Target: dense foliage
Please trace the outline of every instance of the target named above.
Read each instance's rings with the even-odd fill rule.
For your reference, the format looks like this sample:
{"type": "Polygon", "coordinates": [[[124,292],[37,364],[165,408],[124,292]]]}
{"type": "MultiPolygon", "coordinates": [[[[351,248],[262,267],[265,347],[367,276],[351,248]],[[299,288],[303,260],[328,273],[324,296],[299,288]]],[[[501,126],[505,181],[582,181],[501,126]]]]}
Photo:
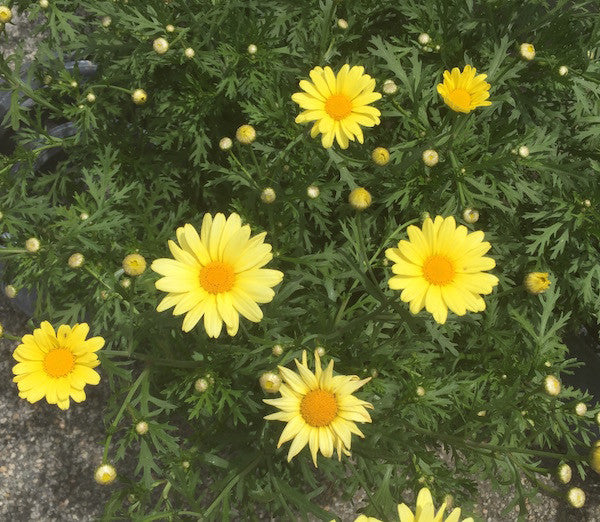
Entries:
{"type": "MultiPolygon", "coordinates": [[[[597,406],[581,391],[565,386],[556,398],[544,392],[544,379],[573,369],[561,337],[566,329],[600,321],[600,155],[600,79],[598,7],[596,1],[496,0],[359,1],[209,0],[50,0],[47,9],[27,0],[16,0],[12,6],[42,19],[37,27],[43,35],[34,62],[24,65],[21,51],[0,60],[1,88],[9,94],[0,161],[0,226],[4,283],[38,292],[32,327],[47,319],[55,325],[89,321],[92,333],[106,338],[99,370],[114,391],[106,408],[106,458],[121,473],[105,517],[256,518],[261,513],[292,519],[309,512],[326,521],[334,515],[322,509],[332,492],[348,499],[361,487],[369,497],[364,512],[387,520],[406,493],[427,485],[439,500],[450,492],[467,515],[475,499],[474,477],[482,474],[502,487],[514,485],[521,513],[545,470],[539,458],[549,451],[544,466],[570,462],[584,476],[597,406]],[[239,334],[210,339],[200,323],[189,334],[181,331],[181,318],[155,309],[163,294],[153,286],[159,276],[148,269],[139,277],[124,279],[122,259],[136,250],[149,261],[170,256],[166,243],[185,222],[199,228],[205,212],[238,213],[255,234],[265,230],[276,255],[269,266],[285,273],[259,324],[241,319],[239,334]],[[481,313],[453,314],[440,326],[424,311],[414,317],[386,282],[392,274],[383,252],[406,237],[407,225],[422,223],[424,214],[454,216],[460,224],[466,207],[477,209],[481,219],[467,228],[485,232],[500,281],[481,313]],[[321,346],[340,374],[374,377],[356,396],[373,403],[372,424],[361,424],[365,439],[353,438],[352,457],[321,459],[315,469],[307,449],[287,464],[287,448],[275,449],[282,425],[262,418],[275,410],[264,403],[259,376],[291,362],[321,346]],[[294,120],[300,109],[290,98],[313,67],[329,65],[336,71],[344,64],[360,65],[377,80],[377,92],[388,78],[399,88],[374,104],[382,112],[380,125],[365,130],[365,143],[326,149],[294,120]],[[492,105],[466,114],[452,112],[435,91],[444,71],[469,64],[488,75],[492,105]],[[218,143],[244,123],[256,128],[257,140],[222,151],[218,143]],[[523,290],[522,279],[531,271],[550,272],[551,287],[538,297],[523,290]],[[374,203],[361,213],[347,204],[349,191],[358,186],[369,189],[374,203]],[[392,161],[380,167],[370,159],[374,147],[388,148],[392,161]],[[428,168],[421,158],[425,149],[437,150],[441,162],[428,168]],[[524,60],[518,50],[524,41],[536,46],[535,60],[524,60]],[[48,131],[62,121],[74,123],[72,136],[48,131]],[[29,237],[38,237],[42,247],[33,254],[22,248],[29,237]],[[168,52],[158,55],[151,44],[161,36],[169,42],[168,52]],[[73,270],[67,263],[73,252],[85,255],[84,265],[73,270]],[[147,103],[135,105],[130,94],[140,88],[147,92],[147,103]],[[260,195],[267,186],[275,189],[276,201],[265,204],[260,195]],[[149,431],[141,436],[133,427],[143,419],[149,431]],[[577,416],[574,406],[585,401],[589,412],[577,416]],[[209,384],[203,392],[194,388],[200,377],[209,384]],[[306,193],[310,185],[320,189],[317,198],[306,193]],[[421,32],[431,37],[425,45],[416,40],[421,32]],[[282,356],[272,354],[275,344],[284,347],[282,356]],[[58,153],[39,167],[47,152],[58,153]],[[129,474],[122,459],[134,461],[129,474]]],[[[557,485],[549,489],[562,496],[565,487],[557,485]]]]}

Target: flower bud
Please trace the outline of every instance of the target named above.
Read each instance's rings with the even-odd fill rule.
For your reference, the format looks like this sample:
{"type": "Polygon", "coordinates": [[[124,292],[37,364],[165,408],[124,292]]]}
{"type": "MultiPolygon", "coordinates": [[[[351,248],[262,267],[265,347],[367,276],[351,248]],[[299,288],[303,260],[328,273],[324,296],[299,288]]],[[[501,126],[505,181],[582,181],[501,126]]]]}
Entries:
{"type": "Polygon", "coordinates": [[[586,199],[583,201],[583,205],[588,208],[591,206],[591,201],[589,199],[586,199]]]}
{"type": "Polygon", "coordinates": [[[313,185],[310,185],[307,189],[307,196],[312,199],[313,199],[317,198],[320,194],[320,190],[317,186],[313,185]]]}
{"type": "Polygon", "coordinates": [[[207,380],[203,378],[200,378],[195,381],[194,387],[197,392],[201,393],[205,392],[208,388],[209,384],[207,380]]]}
{"type": "Polygon", "coordinates": [[[424,396],[426,392],[425,388],[421,386],[417,386],[416,391],[416,395],[420,397],[422,397],[424,396]]]}
{"type": "Polygon", "coordinates": [[[348,29],[348,22],[344,19],[338,19],[337,24],[340,29],[344,30],[348,29]]]}
{"type": "Polygon", "coordinates": [[[591,450],[589,460],[591,468],[597,473],[600,474],[600,440],[594,443],[591,450]]]}
{"type": "Polygon", "coordinates": [[[181,464],[182,468],[185,470],[189,469],[190,465],[189,461],[183,461],[181,464]]]}
{"type": "Polygon", "coordinates": [[[37,238],[33,237],[26,240],[25,245],[26,250],[31,253],[36,253],[40,248],[40,242],[37,238]]]}
{"type": "Polygon", "coordinates": [[[466,208],[463,213],[463,217],[464,221],[470,224],[473,224],[477,222],[479,218],[479,212],[476,210],[470,208],[466,208]]]}
{"type": "Polygon", "coordinates": [[[518,154],[523,158],[525,158],[529,156],[530,152],[528,147],[524,145],[523,145],[518,148],[518,154]]]}
{"type": "Polygon", "coordinates": [[[146,267],[146,262],[145,258],[141,255],[137,253],[127,255],[123,260],[122,265],[125,273],[130,276],[136,276],[141,275],[145,271],[146,267]]]}
{"type": "Polygon", "coordinates": [[[272,350],[272,354],[277,357],[281,356],[283,352],[283,347],[279,344],[277,344],[273,346],[272,350]]]}
{"type": "Polygon", "coordinates": [[[487,415],[487,411],[486,410],[482,410],[478,412],[477,413],[477,414],[479,417],[483,417],[487,415]]]}
{"type": "Polygon", "coordinates": [[[94,103],[96,100],[96,95],[90,92],[86,95],[86,99],[88,103],[94,103]]]}
{"type": "Polygon", "coordinates": [[[71,81],[69,85],[73,88],[77,88],[78,86],[78,82],[74,80],[72,81],[71,81]]]}
{"type": "Polygon", "coordinates": [[[437,152],[433,149],[429,149],[424,151],[422,155],[422,159],[426,166],[431,167],[432,167],[438,164],[439,160],[439,156],[437,152]]]}
{"type": "Polygon", "coordinates": [[[125,277],[120,280],[120,285],[125,289],[129,288],[131,285],[131,279],[125,277]]]}
{"type": "Polygon", "coordinates": [[[527,274],[524,280],[524,284],[527,291],[533,295],[537,295],[545,292],[552,282],[548,279],[549,273],[536,272],[532,272],[527,274]]]}
{"type": "Polygon", "coordinates": [[[564,464],[559,465],[556,471],[556,475],[558,479],[561,483],[565,484],[569,483],[572,477],[572,471],[571,467],[567,464],[563,463],[564,464]]]}
{"type": "Polygon", "coordinates": [[[48,0],[39,0],[39,4],[42,9],[47,9],[49,7],[49,3],[48,0]]]}
{"type": "Polygon", "coordinates": [[[576,404],[575,409],[575,413],[579,416],[583,416],[587,413],[587,409],[588,409],[586,404],[582,402],[576,404]]]}
{"type": "Polygon", "coordinates": [[[378,147],[373,150],[372,155],[372,159],[374,163],[380,166],[384,166],[389,162],[390,158],[390,154],[387,148],[382,147],[378,147]]]}
{"type": "Polygon", "coordinates": [[[105,16],[101,18],[101,24],[104,28],[108,28],[111,25],[112,21],[111,17],[109,16],[105,16]]]}
{"type": "Polygon", "coordinates": [[[184,54],[186,58],[190,59],[194,58],[195,54],[195,52],[193,48],[189,47],[184,50],[184,54]]]}
{"type": "Polygon", "coordinates": [[[168,41],[164,38],[161,37],[156,39],[153,42],[153,48],[156,53],[161,55],[166,53],[169,49],[169,45],[168,41]]]}
{"type": "Polygon", "coordinates": [[[0,322],[0,338],[2,338],[4,332],[2,324],[0,322]]]}
{"type": "Polygon", "coordinates": [[[559,67],[558,72],[559,75],[564,77],[565,76],[568,74],[568,67],[564,65],[563,65],[559,67]]]}
{"type": "Polygon", "coordinates": [[[274,202],[276,198],[276,194],[273,188],[269,187],[267,187],[262,191],[261,195],[261,199],[264,203],[269,204],[274,202]]]}
{"type": "Polygon", "coordinates": [[[561,386],[560,381],[556,377],[552,375],[545,376],[544,384],[544,388],[547,394],[551,396],[558,396],[561,390],[561,386]]]}
{"type": "Polygon", "coordinates": [[[89,214],[86,212],[82,212],[80,215],[80,219],[83,221],[87,220],[89,218],[89,214]]]}
{"type": "Polygon", "coordinates": [[[8,298],[15,298],[18,292],[14,286],[12,285],[7,285],[4,290],[5,294],[8,298]]]}
{"type": "Polygon", "coordinates": [[[239,127],[236,132],[236,138],[240,143],[245,144],[249,144],[253,142],[256,137],[256,133],[255,129],[250,125],[246,124],[239,127]]]}
{"type": "Polygon", "coordinates": [[[568,490],[567,499],[570,505],[575,508],[581,508],[585,503],[586,497],[584,491],[579,488],[575,487],[568,490]]]}
{"type": "Polygon", "coordinates": [[[45,75],[43,79],[43,81],[44,85],[48,85],[52,83],[53,79],[51,75],[45,75]]]}
{"type": "Polygon", "coordinates": [[[169,25],[166,25],[165,30],[170,33],[174,32],[175,31],[175,27],[171,24],[167,24],[169,25]]]}
{"type": "Polygon", "coordinates": [[[383,84],[382,89],[384,93],[390,95],[396,93],[398,88],[396,84],[393,80],[389,79],[386,79],[383,84]]]}
{"type": "Polygon", "coordinates": [[[68,266],[75,269],[76,268],[80,268],[83,264],[85,259],[82,253],[74,253],[69,257],[68,262],[68,266]]]}
{"type": "Polygon", "coordinates": [[[522,58],[529,61],[533,60],[535,56],[535,49],[533,45],[529,43],[522,43],[520,46],[520,53],[522,58]]]}
{"type": "Polygon", "coordinates": [[[94,475],[95,481],[99,484],[103,485],[107,485],[113,482],[117,475],[116,469],[112,465],[108,464],[103,464],[97,468],[94,475]]]}
{"type": "Polygon", "coordinates": [[[132,99],[135,105],[142,105],[146,103],[147,99],[147,93],[142,89],[137,89],[133,91],[132,95],[132,99]]]}
{"type": "Polygon", "coordinates": [[[430,36],[426,33],[421,33],[418,37],[418,42],[422,45],[427,45],[431,40],[430,36]]]}
{"type": "Polygon", "coordinates": [[[326,351],[324,347],[322,346],[318,346],[315,351],[319,357],[323,357],[325,355],[326,351]]]}
{"type": "Polygon", "coordinates": [[[279,375],[273,372],[266,372],[261,375],[259,382],[262,389],[265,393],[272,393],[274,394],[278,392],[282,383],[282,381],[279,375]]]}
{"type": "Polygon", "coordinates": [[[4,24],[10,22],[12,18],[12,13],[10,8],[6,6],[0,6],[0,22],[4,24]]]}
{"type": "Polygon", "coordinates": [[[254,44],[249,44],[247,50],[248,54],[252,55],[256,54],[257,50],[257,46],[254,44]]]}
{"type": "Polygon", "coordinates": [[[147,433],[149,428],[148,424],[144,421],[141,421],[136,424],[135,429],[135,430],[139,435],[143,435],[147,433]]]}
{"type": "Polygon", "coordinates": [[[219,148],[222,150],[228,150],[232,147],[233,143],[230,137],[223,137],[219,142],[219,148]]]}
{"type": "Polygon", "coordinates": [[[348,200],[351,206],[355,209],[360,211],[364,210],[370,206],[372,202],[372,198],[370,193],[366,189],[362,187],[357,187],[351,191],[348,200]]]}

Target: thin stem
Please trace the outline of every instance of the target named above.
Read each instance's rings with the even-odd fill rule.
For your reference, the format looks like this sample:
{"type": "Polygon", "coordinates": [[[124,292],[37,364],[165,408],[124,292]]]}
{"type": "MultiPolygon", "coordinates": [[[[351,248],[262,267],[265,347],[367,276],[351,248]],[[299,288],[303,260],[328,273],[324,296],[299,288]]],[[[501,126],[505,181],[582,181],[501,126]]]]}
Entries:
{"type": "Polygon", "coordinates": [[[109,446],[113,435],[116,429],[118,424],[121,419],[126,408],[133,397],[135,392],[142,382],[148,375],[148,369],[145,369],[140,375],[133,385],[126,397],[117,415],[111,424],[108,430],[109,434],[106,440],[103,454],[102,463],[105,464],[107,463],[107,459],[109,446]]]}

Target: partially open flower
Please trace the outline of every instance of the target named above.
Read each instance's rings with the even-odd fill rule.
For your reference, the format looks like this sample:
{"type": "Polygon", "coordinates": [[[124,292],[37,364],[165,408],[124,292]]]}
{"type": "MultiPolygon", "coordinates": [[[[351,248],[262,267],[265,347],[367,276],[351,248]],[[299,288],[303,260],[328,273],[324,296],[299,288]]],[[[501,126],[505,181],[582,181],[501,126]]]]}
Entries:
{"type": "Polygon", "coordinates": [[[380,166],[383,166],[389,163],[390,158],[390,154],[387,148],[382,147],[378,147],[373,150],[372,155],[372,159],[374,163],[380,166]]]}
{"type": "Polygon", "coordinates": [[[158,54],[164,54],[168,51],[169,47],[168,41],[164,38],[161,37],[156,39],[153,42],[153,47],[154,51],[158,54]]]}
{"type": "Polygon", "coordinates": [[[279,390],[282,383],[281,377],[277,374],[273,372],[266,372],[261,375],[259,381],[260,385],[264,392],[269,393],[277,393],[279,390]]]}
{"type": "Polygon", "coordinates": [[[523,58],[529,61],[533,60],[535,56],[535,49],[533,45],[529,43],[522,43],[520,46],[520,53],[522,57],[523,58]]]}
{"type": "Polygon", "coordinates": [[[69,257],[68,262],[68,266],[71,268],[80,268],[83,264],[85,259],[82,253],[74,253],[69,257]]]}
{"type": "Polygon", "coordinates": [[[250,125],[246,124],[239,127],[236,132],[236,138],[240,143],[245,144],[249,144],[253,142],[256,137],[256,133],[255,129],[250,125]]]}
{"type": "Polygon", "coordinates": [[[556,475],[558,479],[561,483],[565,484],[569,483],[572,477],[572,471],[571,467],[567,464],[563,463],[557,469],[556,475]]]}
{"type": "Polygon", "coordinates": [[[33,237],[27,240],[25,244],[26,250],[31,253],[36,253],[40,248],[40,242],[37,238],[33,237]]]}
{"type": "Polygon", "coordinates": [[[12,17],[12,13],[10,8],[6,6],[0,6],[0,22],[3,23],[8,23],[11,21],[12,17]]]}
{"type": "Polygon", "coordinates": [[[362,187],[357,187],[350,192],[349,198],[349,202],[352,207],[360,211],[364,210],[370,206],[372,202],[372,198],[370,193],[366,189],[362,187]]]}
{"type": "Polygon", "coordinates": [[[558,396],[561,390],[561,386],[560,382],[556,377],[552,375],[547,375],[544,381],[544,388],[547,394],[551,396],[558,396]]]}
{"type": "Polygon", "coordinates": [[[432,149],[428,149],[423,152],[422,157],[423,161],[427,167],[432,167],[438,164],[439,160],[439,156],[437,152],[436,151],[432,149]]]}
{"type": "Polygon", "coordinates": [[[466,208],[463,213],[463,217],[464,221],[470,224],[473,224],[477,222],[479,218],[479,212],[476,210],[470,208],[466,208]]]}
{"type": "Polygon", "coordinates": [[[108,464],[103,464],[96,469],[94,477],[97,483],[103,485],[107,485],[113,482],[117,475],[116,469],[112,465],[108,464]]]}
{"type": "Polygon", "coordinates": [[[209,384],[207,380],[203,378],[200,378],[195,381],[194,387],[197,392],[202,393],[208,389],[209,384]]]}
{"type": "Polygon", "coordinates": [[[584,506],[586,498],[584,491],[579,488],[575,487],[568,490],[567,499],[570,505],[575,508],[580,508],[584,506]]]}
{"type": "Polygon", "coordinates": [[[133,253],[128,255],[123,259],[122,266],[126,274],[130,276],[136,276],[141,275],[145,271],[146,267],[146,262],[145,258],[141,255],[137,253],[133,253]]]}
{"type": "Polygon", "coordinates": [[[135,89],[132,94],[132,98],[133,102],[137,105],[142,105],[146,103],[147,99],[147,93],[142,89],[135,89]]]}
{"type": "Polygon", "coordinates": [[[524,284],[528,292],[534,295],[540,294],[546,291],[551,284],[551,283],[548,277],[549,273],[536,272],[532,272],[527,274],[524,280],[524,284]]]}
{"type": "Polygon", "coordinates": [[[590,455],[590,460],[589,460],[591,468],[597,473],[600,474],[600,440],[595,442],[592,448],[590,455]]]}
{"type": "Polygon", "coordinates": [[[228,150],[232,147],[233,143],[230,137],[223,137],[219,142],[219,148],[222,150],[228,150]]]}

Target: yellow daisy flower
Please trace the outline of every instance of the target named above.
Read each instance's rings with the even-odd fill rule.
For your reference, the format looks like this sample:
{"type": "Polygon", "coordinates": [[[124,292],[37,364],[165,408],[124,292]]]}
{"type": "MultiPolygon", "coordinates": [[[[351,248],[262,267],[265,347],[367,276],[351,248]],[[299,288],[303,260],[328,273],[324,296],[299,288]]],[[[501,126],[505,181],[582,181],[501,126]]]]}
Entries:
{"type": "Polygon", "coordinates": [[[443,324],[447,318],[448,309],[461,316],[467,311],[478,312],[485,310],[485,302],[479,294],[489,294],[498,282],[498,277],[483,272],[495,268],[495,260],[483,256],[492,246],[487,242],[483,242],[484,233],[480,231],[469,233],[466,227],[462,225],[457,226],[452,216],[445,218],[436,215],[435,221],[428,217],[424,221],[422,229],[412,225],[407,228],[409,241],[402,240],[398,244],[398,248],[387,248],[385,257],[394,262],[392,270],[395,275],[388,280],[389,287],[394,290],[403,290],[400,297],[402,301],[410,303],[410,311],[416,315],[424,306],[438,323],[443,324]]]}
{"type": "Polygon", "coordinates": [[[264,417],[268,420],[279,420],[287,423],[279,439],[278,447],[292,439],[287,458],[288,462],[308,444],[311,452],[314,465],[317,466],[317,456],[319,449],[324,457],[330,458],[335,448],[340,461],[342,450],[346,455],[350,455],[351,437],[353,433],[365,438],[354,422],[371,422],[371,418],[365,408],[373,408],[372,404],[356,398],[352,394],[370,380],[371,377],[361,380],[355,375],[350,376],[342,375],[333,376],[333,361],[322,371],[319,354],[315,350],[315,373],[308,369],[306,351],[303,351],[302,364],[295,360],[299,373],[284,367],[278,366],[284,382],[279,389],[282,397],[275,399],[262,399],[266,403],[282,410],[264,417]]]}
{"type": "Polygon", "coordinates": [[[275,297],[272,288],[281,282],[283,275],[281,271],[261,268],[272,260],[271,245],[264,243],[266,232],[250,237],[250,226],[242,226],[240,216],[234,212],[227,219],[221,212],[214,216],[206,212],[203,219],[200,235],[190,223],[176,229],[176,234],[179,246],[173,241],[168,242],[169,248],[175,259],[156,259],[151,266],[152,270],[164,276],[155,283],[156,288],[167,293],[156,309],[160,312],[174,306],[173,315],[186,314],[182,326],[182,331],[189,332],[204,315],[204,326],[209,337],[219,337],[224,321],[230,337],[236,335],[239,327],[239,314],[254,322],[258,322],[264,317],[257,303],[268,303],[275,297]]]}
{"type": "Polygon", "coordinates": [[[478,107],[491,105],[491,101],[488,101],[490,84],[484,81],[488,76],[485,74],[480,74],[476,76],[476,69],[467,64],[461,73],[459,69],[455,67],[451,71],[443,71],[444,82],[437,85],[437,91],[443,98],[445,102],[453,111],[467,113],[478,107]]]}
{"type": "MultiPolygon", "coordinates": [[[[404,504],[398,505],[398,514],[400,522],[458,522],[461,514],[461,508],[455,508],[446,519],[443,518],[446,507],[446,502],[444,502],[436,515],[431,494],[428,488],[422,488],[419,492],[417,497],[415,514],[404,504]]],[[[461,522],[473,522],[473,517],[468,517],[461,522]]]]}
{"type": "Polygon", "coordinates": [[[95,337],[85,340],[90,328],[86,323],[76,324],[72,327],[67,325],[61,325],[56,333],[50,322],[44,321],[39,328],[22,338],[22,344],[18,345],[13,353],[13,358],[19,362],[12,369],[15,376],[12,380],[17,383],[20,398],[27,399],[30,403],[34,403],[45,397],[49,404],[57,404],[60,409],[68,409],[71,397],[75,402],[83,402],[87,396],[83,390],[86,384],[97,385],[100,380],[99,374],[92,369],[100,364],[96,352],[103,347],[105,340],[101,337],[95,337]]]}
{"type": "MultiPolygon", "coordinates": [[[[455,508],[446,519],[443,518],[446,507],[446,502],[444,502],[436,514],[431,494],[428,488],[423,488],[418,492],[416,510],[414,514],[404,503],[397,506],[399,522],[459,522],[461,512],[461,508],[455,508]]],[[[361,515],[353,522],[383,522],[376,518],[361,515]]],[[[473,517],[468,517],[461,522],[473,522],[473,517]]]]}
{"type": "Polygon", "coordinates": [[[545,272],[531,272],[526,275],[524,279],[524,285],[528,292],[534,295],[540,294],[544,292],[548,289],[552,282],[549,279],[549,273],[545,272]]]}
{"type": "Polygon", "coordinates": [[[300,81],[299,85],[303,92],[292,94],[292,100],[305,110],[296,117],[296,123],[315,121],[311,130],[311,135],[314,139],[321,132],[323,147],[330,148],[335,138],[342,149],[347,149],[349,141],[356,139],[362,144],[364,140],[361,126],[371,127],[380,123],[380,111],[369,104],[381,98],[381,93],[374,92],[375,80],[368,75],[364,74],[364,67],[345,64],[336,76],[330,67],[315,67],[309,74],[312,82],[305,80],[300,81]]]}

